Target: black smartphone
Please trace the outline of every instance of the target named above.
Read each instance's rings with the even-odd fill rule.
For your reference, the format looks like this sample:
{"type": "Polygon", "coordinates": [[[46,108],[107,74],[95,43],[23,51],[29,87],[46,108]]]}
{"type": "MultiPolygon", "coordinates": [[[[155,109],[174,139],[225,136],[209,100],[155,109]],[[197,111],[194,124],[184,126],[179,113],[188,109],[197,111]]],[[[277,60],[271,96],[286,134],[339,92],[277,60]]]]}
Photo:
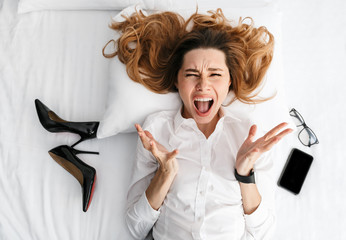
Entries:
{"type": "Polygon", "coordinates": [[[312,156],[298,149],[293,148],[289,156],[285,166],[278,181],[278,185],[294,193],[295,194],[299,194],[305,179],[313,160],[312,156]]]}

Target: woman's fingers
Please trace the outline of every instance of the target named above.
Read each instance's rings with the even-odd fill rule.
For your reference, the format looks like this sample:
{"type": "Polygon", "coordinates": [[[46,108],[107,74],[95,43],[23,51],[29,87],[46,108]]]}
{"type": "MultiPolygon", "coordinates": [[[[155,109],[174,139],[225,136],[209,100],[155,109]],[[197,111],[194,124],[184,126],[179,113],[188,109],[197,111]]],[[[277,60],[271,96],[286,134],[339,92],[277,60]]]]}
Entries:
{"type": "Polygon", "coordinates": [[[135,129],[136,127],[137,132],[143,131],[140,125],[139,124],[135,124],[135,129]]]}
{"type": "Polygon", "coordinates": [[[293,132],[293,129],[288,128],[290,129],[286,129],[279,133],[277,136],[279,139],[280,140],[285,136],[290,133],[293,132]]]}
{"type": "Polygon", "coordinates": [[[267,151],[269,150],[285,136],[293,131],[292,129],[286,129],[284,130],[275,136],[274,136],[267,142],[262,146],[262,151],[267,151]]]}
{"type": "Polygon", "coordinates": [[[286,126],[287,126],[287,123],[283,122],[285,123],[281,123],[272,129],[267,133],[264,136],[264,140],[266,141],[270,139],[276,135],[280,130],[286,126]]]}
{"type": "Polygon", "coordinates": [[[269,150],[285,136],[293,131],[292,129],[288,129],[282,130],[279,134],[278,132],[288,124],[286,123],[281,123],[275,127],[262,137],[253,142],[254,137],[257,129],[256,125],[251,126],[248,137],[244,143],[238,151],[237,155],[236,164],[237,171],[248,172],[253,166],[262,153],[269,151],[269,150]]]}
{"type": "Polygon", "coordinates": [[[161,165],[163,162],[163,161],[167,161],[173,159],[178,154],[178,150],[177,149],[172,151],[173,152],[163,152],[159,150],[156,142],[152,140],[150,140],[151,151],[154,156],[158,161],[161,165]]]}
{"type": "Polygon", "coordinates": [[[148,131],[144,131],[139,124],[135,124],[135,126],[137,130],[137,132],[145,149],[149,150],[150,148],[150,143],[151,139],[148,136],[148,132],[152,138],[152,136],[148,131]]]}
{"type": "Polygon", "coordinates": [[[167,158],[168,156],[168,160],[175,158],[178,153],[179,153],[178,149],[173,150],[172,152],[168,153],[168,154],[167,158]]]}
{"type": "Polygon", "coordinates": [[[253,142],[253,140],[256,134],[257,128],[257,126],[256,125],[252,125],[250,128],[247,140],[251,142],[253,142]]]}
{"type": "Polygon", "coordinates": [[[150,132],[146,130],[144,131],[139,124],[135,124],[135,126],[137,130],[139,136],[142,137],[146,136],[147,138],[151,140],[155,140],[150,132]]]}
{"type": "Polygon", "coordinates": [[[151,149],[150,149],[152,153],[159,162],[161,165],[161,155],[160,157],[159,152],[157,148],[156,143],[152,140],[150,140],[150,143],[151,149]]]}
{"type": "Polygon", "coordinates": [[[142,137],[143,137],[144,133],[144,132],[140,125],[139,124],[135,124],[135,127],[139,136],[142,137]]]}
{"type": "Polygon", "coordinates": [[[145,135],[151,140],[155,140],[152,135],[149,131],[144,131],[145,135]]]}

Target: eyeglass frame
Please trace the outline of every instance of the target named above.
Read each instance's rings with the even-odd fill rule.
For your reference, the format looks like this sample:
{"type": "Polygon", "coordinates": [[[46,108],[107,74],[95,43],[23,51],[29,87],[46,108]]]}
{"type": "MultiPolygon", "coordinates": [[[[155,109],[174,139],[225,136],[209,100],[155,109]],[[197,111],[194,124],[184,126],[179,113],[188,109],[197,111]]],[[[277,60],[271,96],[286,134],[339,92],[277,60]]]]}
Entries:
{"type": "Polygon", "coordinates": [[[298,138],[303,145],[306,146],[311,147],[311,146],[319,143],[318,139],[316,135],[311,128],[307,126],[303,117],[295,108],[292,108],[289,112],[290,116],[293,117],[297,118],[301,124],[300,125],[296,125],[296,127],[301,127],[302,125],[303,129],[298,133],[298,138]],[[299,136],[305,129],[309,136],[309,144],[304,144],[304,143],[299,136]],[[311,136],[315,136],[313,137],[317,140],[313,143],[310,143],[311,136]],[[291,115],[291,112],[294,112],[295,114],[296,115],[291,115]],[[301,119],[303,121],[300,121],[300,118],[299,120],[300,117],[301,119]],[[299,118],[298,117],[297,117],[299,114],[299,118]],[[309,130],[306,130],[307,128],[309,130]]]}

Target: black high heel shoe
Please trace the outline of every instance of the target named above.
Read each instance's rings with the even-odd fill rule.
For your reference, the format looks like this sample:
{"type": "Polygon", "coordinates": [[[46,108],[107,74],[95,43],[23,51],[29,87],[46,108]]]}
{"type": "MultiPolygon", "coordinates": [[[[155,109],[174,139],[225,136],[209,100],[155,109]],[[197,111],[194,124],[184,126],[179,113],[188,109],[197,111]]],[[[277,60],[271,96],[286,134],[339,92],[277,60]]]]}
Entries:
{"type": "Polygon", "coordinates": [[[52,132],[68,132],[75,133],[80,135],[81,139],[72,145],[72,147],[76,146],[76,145],[85,140],[89,139],[96,138],[96,135],[99,124],[99,122],[72,122],[66,121],[62,119],[41,102],[40,100],[36,99],[35,104],[38,116],[40,121],[42,125],[47,131],[52,132]]]}
{"type": "Polygon", "coordinates": [[[98,154],[97,152],[81,151],[75,149],[66,145],[62,145],[55,148],[49,151],[50,156],[59,164],[75,177],[78,180],[82,187],[83,193],[83,210],[85,213],[88,209],[92,200],[93,195],[95,187],[96,177],[96,170],[79,159],[76,155],[79,154],[98,154]]]}

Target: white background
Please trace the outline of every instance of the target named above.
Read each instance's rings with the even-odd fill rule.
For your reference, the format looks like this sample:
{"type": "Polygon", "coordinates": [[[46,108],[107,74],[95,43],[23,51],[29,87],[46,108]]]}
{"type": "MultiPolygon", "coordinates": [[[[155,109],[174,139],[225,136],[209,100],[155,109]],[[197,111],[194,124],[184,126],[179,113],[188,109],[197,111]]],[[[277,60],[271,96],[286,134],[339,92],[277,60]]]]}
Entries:
{"type": "Polygon", "coordinates": [[[283,14],[283,42],[284,80],[288,104],[298,110],[304,117],[307,124],[311,127],[318,137],[320,144],[314,146],[310,149],[302,147],[296,143],[301,149],[313,155],[315,159],[300,195],[294,196],[280,189],[277,200],[278,218],[278,239],[346,239],[345,220],[346,176],[345,178],[346,155],[345,151],[346,141],[344,137],[346,117],[346,13],[346,2],[341,0],[305,0],[301,1],[295,0],[286,1],[280,0],[279,4],[283,14]],[[279,203],[285,198],[285,204],[279,203]]]}

